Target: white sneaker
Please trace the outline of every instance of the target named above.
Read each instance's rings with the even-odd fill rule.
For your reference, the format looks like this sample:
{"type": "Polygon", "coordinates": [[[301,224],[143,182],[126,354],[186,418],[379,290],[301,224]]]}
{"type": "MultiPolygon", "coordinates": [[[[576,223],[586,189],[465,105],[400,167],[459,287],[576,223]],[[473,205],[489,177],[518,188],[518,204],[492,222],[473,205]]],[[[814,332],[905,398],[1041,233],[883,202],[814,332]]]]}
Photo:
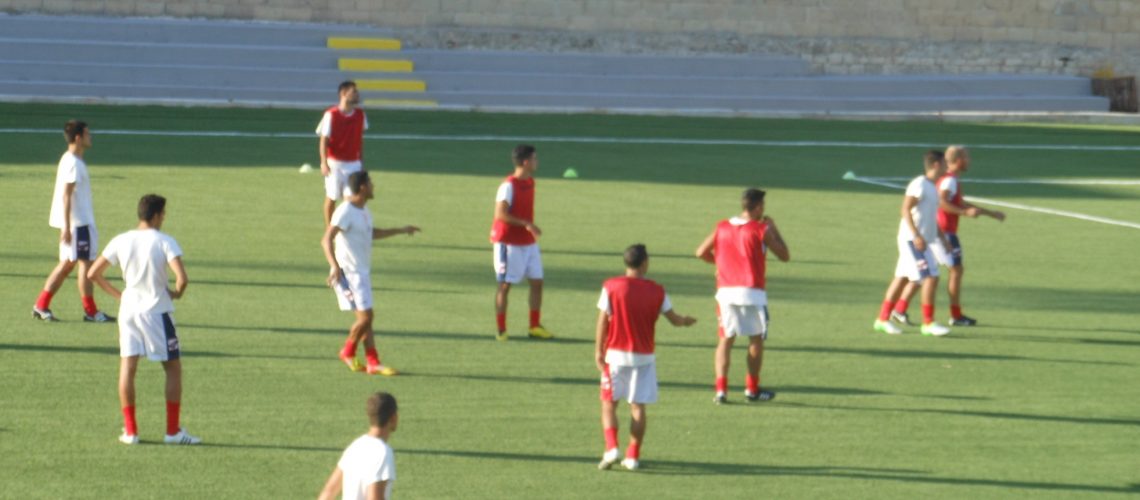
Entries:
{"type": "Polygon", "coordinates": [[[888,321],[876,320],[873,325],[873,330],[893,335],[898,335],[902,333],[902,330],[897,326],[888,321]]]}
{"type": "Polygon", "coordinates": [[[922,326],[921,331],[922,335],[931,336],[942,336],[946,335],[950,333],[950,329],[946,327],[936,323],[931,322],[922,326]]]}
{"type": "Polygon", "coordinates": [[[636,459],[630,458],[626,458],[621,461],[621,466],[628,470],[635,470],[639,468],[639,461],[636,459]]]}
{"type": "Polygon", "coordinates": [[[606,451],[603,455],[602,459],[598,465],[598,470],[608,470],[616,463],[617,463],[620,457],[620,451],[618,448],[614,448],[606,451]]]}
{"type": "Polygon", "coordinates": [[[129,435],[124,432],[123,434],[119,436],[118,440],[122,443],[128,445],[135,445],[139,443],[139,439],[137,435],[129,435]]]}
{"type": "Polygon", "coordinates": [[[166,435],[163,441],[167,444],[173,444],[188,445],[201,443],[201,439],[199,437],[193,436],[187,433],[184,428],[180,428],[178,433],[174,435],[166,435]]]}

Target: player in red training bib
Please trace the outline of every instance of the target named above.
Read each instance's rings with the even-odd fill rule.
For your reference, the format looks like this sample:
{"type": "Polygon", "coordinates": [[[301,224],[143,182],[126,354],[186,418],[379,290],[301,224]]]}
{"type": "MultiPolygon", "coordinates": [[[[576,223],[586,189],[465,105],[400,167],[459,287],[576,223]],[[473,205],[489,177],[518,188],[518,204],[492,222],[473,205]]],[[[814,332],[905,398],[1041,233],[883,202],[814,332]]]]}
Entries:
{"type": "Polygon", "coordinates": [[[597,306],[599,310],[596,333],[595,362],[601,374],[601,416],[606,448],[598,469],[607,469],[617,462],[620,455],[618,440],[618,422],[616,414],[616,402],[621,399],[627,400],[631,409],[630,442],[622,466],[630,470],[638,469],[640,451],[647,425],[646,405],[657,401],[657,381],[655,363],[655,326],[658,316],[663,315],[675,326],[690,326],[695,323],[695,318],[675,314],[670,300],[662,286],[645,278],[649,265],[649,256],[644,245],[635,243],[624,251],[625,275],[605,280],[597,306]]]}
{"type": "Polygon", "coordinates": [[[745,380],[745,397],[747,401],[768,401],[775,397],[775,392],[760,389],[760,373],[763,356],[764,343],[768,334],[769,318],[765,287],[767,250],[773,251],[780,260],[786,262],[790,259],[789,250],[773,220],[764,214],[765,190],[750,188],[744,191],[741,201],[743,211],[737,216],[719,222],[713,232],[701,243],[696,252],[697,257],[716,266],[718,315],[718,343],[714,361],[716,381],[714,402],[720,405],[727,402],[727,377],[732,346],[737,335],[748,337],[750,343],[747,357],[748,373],[745,380]]]}
{"type": "Polygon", "coordinates": [[[319,140],[320,171],[325,180],[325,196],[323,210],[326,229],[329,226],[336,203],[348,197],[347,182],[348,176],[355,172],[362,170],[362,155],[363,133],[369,126],[364,110],[357,107],[361,101],[354,81],[344,81],[338,86],[339,103],[325,111],[316,130],[319,140]]]}
{"type": "MultiPolygon", "coordinates": [[[[959,176],[968,170],[970,163],[969,151],[963,146],[953,145],[947,148],[945,154],[947,172],[936,182],[939,199],[939,205],[937,213],[937,223],[945,238],[945,245],[940,239],[931,243],[931,248],[938,264],[949,268],[948,290],[950,299],[951,320],[947,323],[951,326],[976,326],[977,320],[962,314],[960,303],[963,271],[963,253],[958,234],[958,222],[961,215],[973,218],[984,215],[1004,222],[1005,216],[1004,212],[979,207],[963,199],[959,180],[959,176]]],[[[890,319],[902,324],[911,324],[907,312],[909,298],[913,297],[919,287],[914,283],[910,283],[903,294],[903,298],[897,302],[890,319]]]]}
{"type": "Polygon", "coordinates": [[[529,337],[539,339],[550,339],[554,336],[541,324],[541,313],[543,282],[543,267],[537,239],[543,232],[534,223],[535,189],[534,173],[538,167],[538,159],[535,147],[530,145],[518,145],[513,152],[514,173],[501,183],[496,194],[494,216],[490,237],[493,247],[493,263],[498,285],[495,298],[497,330],[496,340],[505,341],[509,338],[505,325],[510,287],[526,278],[530,284],[529,304],[530,308],[529,337]]]}

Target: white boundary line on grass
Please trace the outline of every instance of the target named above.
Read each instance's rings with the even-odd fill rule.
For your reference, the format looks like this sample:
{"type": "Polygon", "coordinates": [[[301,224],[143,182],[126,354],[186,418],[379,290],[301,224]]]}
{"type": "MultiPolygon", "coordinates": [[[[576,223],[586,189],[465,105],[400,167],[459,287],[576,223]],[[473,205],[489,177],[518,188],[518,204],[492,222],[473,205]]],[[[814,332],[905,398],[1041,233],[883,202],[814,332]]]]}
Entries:
{"type": "MultiPolygon", "coordinates": [[[[1138,229],[1140,229],[1140,224],[1073,212],[1033,206],[996,200],[987,198],[964,196],[967,201],[984,203],[992,205],[1072,218],[1082,220],[1138,229]]],[[[864,177],[853,175],[847,175],[843,179],[869,184],[904,190],[905,186],[890,182],[884,178],[864,177]]]]}
{"type": "MultiPolygon", "coordinates": [[[[928,148],[942,146],[927,143],[897,142],[811,141],[752,140],[746,139],[701,139],[634,137],[554,136],[466,135],[398,134],[366,134],[364,139],[393,141],[404,140],[427,141],[480,142],[486,141],[521,142],[630,144],[671,145],[714,145],[776,147],[822,147],[845,148],[928,148]]],[[[314,133],[286,132],[195,131],[170,131],[111,129],[98,129],[96,134],[177,137],[229,137],[252,138],[314,138],[314,133]]],[[[971,144],[972,149],[1101,151],[1140,152],[1140,146],[1083,145],[1076,144],[971,144]]],[[[0,134],[59,134],[60,130],[35,128],[0,128],[0,134]]]]}
{"type": "MultiPolygon", "coordinates": [[[[959,182],[969,183],[990,184],[1028,184],[1051,185],[1100,185],[1123,186],[1140,186],[1140,180],[1132,179],[1034,179],[959,179],[959,182]]],[[[885,181],[909,181],[913,177],[861,177],[864,179],[869,179],[885,181]]]]}

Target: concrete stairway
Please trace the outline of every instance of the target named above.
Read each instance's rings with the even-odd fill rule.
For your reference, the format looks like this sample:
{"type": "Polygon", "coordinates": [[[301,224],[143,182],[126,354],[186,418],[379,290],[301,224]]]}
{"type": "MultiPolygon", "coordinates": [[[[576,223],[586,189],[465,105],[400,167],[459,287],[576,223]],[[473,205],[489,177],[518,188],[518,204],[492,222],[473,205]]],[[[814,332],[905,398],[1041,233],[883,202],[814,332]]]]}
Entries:
{"type": "Polygon", "coordinates": [[[1089,80],[1075,77],[987,75],[967,76],[876,76],[842,77],[813,75],[806,61],[782,56],[650,56],[477,51],[402,50],[401,44],[380,30],[352,26],[157,19],[131,19],[0,15],[0,99],[71,99],[118,102],[160,102],[317,107],[334,103],[336,85],[345,78],[358,81],[367,106],[605,110],[746,111],[754,112],[1108,111],[1108,100],[1091,95],[1089,80]]]}

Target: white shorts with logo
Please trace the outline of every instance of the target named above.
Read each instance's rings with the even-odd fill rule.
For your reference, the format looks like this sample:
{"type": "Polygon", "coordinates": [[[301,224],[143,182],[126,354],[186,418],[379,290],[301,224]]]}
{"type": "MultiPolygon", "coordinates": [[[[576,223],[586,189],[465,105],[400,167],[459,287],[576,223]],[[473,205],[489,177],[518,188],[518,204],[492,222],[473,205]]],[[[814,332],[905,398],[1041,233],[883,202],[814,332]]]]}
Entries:
{"type": "Polygon", "coordinates": [[[369,273],[342,272],[341,279],[335,282],[333,286],[340,310],[345,311],[366,311],[372,309],[373,304],[370,275],[369,273]]]}
{"type": "Polygon", "coordinates": [[[899,256],[895,273],[895,277],[904,277],[913,282],[920,281],[928,277],[939,277],[938,264],[932,248],[934,244],[929,242],[923,252],[918,252],[911,240],[898,240],[899,256]]]}
{"type": "Polygon", "coordinates": [[[170,313],[138,313],[140,314],[120,315],[117,321],[120,333],[120,357],[146,356],[149,360],[162,362],[180,359],[180,344],[170,313]]]}
{"type": "Polygon", "coordinates": [[[655,365],[655,361],[647,364],[637,366],[607,365],[609,373],[602,375],[600,397],[604,401],[613,401],[624,400],[632,404],[646,404],[658,402],[658,385],[655,365]]]}
{"type": "Polygon", "coordinates": [[[73,227],[71,231],[71,243],[64,243],[61,241],[59,245],[59,257],[61,261],[74,262],[78,260],[95,260],[98,256],[98,235],[94,224],[83,226],[73,227]]]}
{"type": "Polygon", "coordinates": [[[544,274],[540,251],[537,243],[526,245],[514,245],[502,243],[494,243],[493,247],[494,261],[494,266],[497,282],[515,284],[521,282],[524,277],[531,280],[542,280],[544,274]]]}
{"type": "Polygon", "coordinates": [[[325,195],[329,200],[339,201],[352,194],[348,186],[348,177],[353,173],[362,170],[362,162],[358,160],[353,162],[343,162],[331,159],[327,159],[330,169],[329,173],[325,178],[325,195]]]}
{"type": "Polygon", "coordinates": [[[721,338],[730,338],[738,336],[743,336],[747,337],[758,336],[762,339],[767,340],[769,317],[766,305],[741,305],[722,303],[718,303],[718,333],[721,338]]]}

